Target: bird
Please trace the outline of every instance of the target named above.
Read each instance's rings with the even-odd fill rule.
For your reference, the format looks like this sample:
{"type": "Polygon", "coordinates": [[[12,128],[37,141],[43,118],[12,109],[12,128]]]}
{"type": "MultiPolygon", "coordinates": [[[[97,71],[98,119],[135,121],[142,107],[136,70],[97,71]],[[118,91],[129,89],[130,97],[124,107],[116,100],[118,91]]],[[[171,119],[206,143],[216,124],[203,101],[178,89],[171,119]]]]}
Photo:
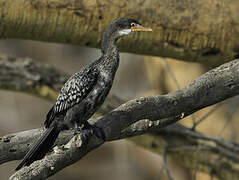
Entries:
{"type": "Polygon", "coordinates": [[[64,130],[75,129],[76,131],[84,129],[92,129],[94,134],[98,137],[105,139],[104,131],[89,124],[88,120],[99,108],[103,103],[109,92],[112,86],[115,75],[119,65],[119,59],[120,61],[119,52],[116,43],[118,39],[133,32],[142,31],[152,31],[152,29],[141,25],[137,20],[129,18],[117,18],[110,23],[104,31],[101,43],[101,54],[100,58],[84,67],[78,72],[72,75],[63,86],[55,103],[46,115],[46,119],[44,123],[45,131],[37,141],[31,148],[20,163],[16,168],[17,171],[24,166],[28,166],[37,160],[42,159],[54,144],[60,132],[64,130]]]}

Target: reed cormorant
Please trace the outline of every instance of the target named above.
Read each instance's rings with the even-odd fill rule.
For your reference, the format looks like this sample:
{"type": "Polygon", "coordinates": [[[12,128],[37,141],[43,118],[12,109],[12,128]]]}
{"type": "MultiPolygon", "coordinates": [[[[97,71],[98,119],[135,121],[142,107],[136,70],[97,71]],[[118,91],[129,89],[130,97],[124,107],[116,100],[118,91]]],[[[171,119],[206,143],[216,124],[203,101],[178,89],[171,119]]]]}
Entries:
{"type": "Polygon", "coordinates": [[[15,170],[19,170],[22,166],[29,165],[36,160],[42,159],[53,145],[60,132],[64,130],[76,128],[83,126],[83,128],[91,128],[95,134],[104,138],[104,134],[97,132],[97,128],[91,126],[87,121],[98,109],[102,105],[112,86],[115,74],[119,64],[119,50],[117,49],[116,42],[119,38],[132,32],[139,31],[152,31],[152,29],[143,27],[140,23],[133,19],[123,18],[118,18],[111,23],[105,30],[102,40],[101,48],[102,54],[100,58],[92,63],[86,66],[69,78],[62,88],[56,102],[48,113],[44,124],[46,129],[44,133],[28,152],[15,170]]]}

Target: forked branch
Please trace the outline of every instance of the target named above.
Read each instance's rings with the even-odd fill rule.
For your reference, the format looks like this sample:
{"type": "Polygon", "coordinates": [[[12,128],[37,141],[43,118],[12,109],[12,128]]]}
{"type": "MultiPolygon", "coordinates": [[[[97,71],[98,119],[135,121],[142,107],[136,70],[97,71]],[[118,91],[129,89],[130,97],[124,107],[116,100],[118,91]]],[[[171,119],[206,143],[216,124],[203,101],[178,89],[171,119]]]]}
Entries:
{"type": "MultiPolygon", "coordinates": [[[[97,119],[90,119],[91,122],[104,130],[107,141],[139,135],[148,132],[154,132],[153,137],[159,137],[159,133],[167,132],[161,129],[205,107],[222,101],[239,94],[239,60],[234,60],[210,71],[201,76],[185,87],[169,94],[156,96],[144,97],[129,101],[101,117],[97,119]]],[[[87,144],[77,135],[73,137],[66,135],[68,137],[64,140],[57,143],[63,144],[71,139],[66,145],[59,146],[42,160],[34,162],[31,166],[23,168],[14,174],[10,179],[36,179],[45,178],[52,175],[67,166],[77,161],[87,153],[101,145],[104,141],[93,136],[90,139],[89,143],[87,144]]],[[[51,87],[50,91],[57,94],[58,86],[54,87],[54,81],[49,82],[49,84],[45,83],[46,76],[43,76],[42,71],[34,71],[34,66],[45,69],[50,67],[40,65],[32,60],[20,60],[9,59],[0,61],[0,88],[5,88],[33,93],[41,95],[36,89],[42,86],[47,87],[51,87]],[[8,74],[13,83],[4,80],[2,72],[6,72],[14,69],[14,73],[8,74]],[[14,84],[14,79],[18,72],[23,76],[16,81],[18,85],[14,84]],[[21,84],[26,84],[30,79],[30,86],[34,91],[27,90],[27,86],[21,86],[21,84]]],[[[210,151],[209,157],[219,156],[215,149],[221,150],[220,156],[225,157],[232,168],[230,169],[225,169],[224,175],[220,171],[216,171],[215,175],[223,179],[234,178],[239,176],[238,164],[234,161],[238,159],[238,147],[230,143],[224,143],[210,139],[206,136],[202,136],[198,133],[194,132],[195,133],[192,137],[206,141],[214,141],[215,147],[205,144],[200,151],[203,153],[210,151]]],[[[17,146],[14,148],[4,145],[12,143],[12,139],[18,137],[18,134],[13,136],[8,136],[1,139],[0,144],[0,148],[5,147],[6,151],[10,151],[10,149],[14,149],[12,154],[17,153],[16,159],[20,159],[28,148],[26,145],[21,147],[17,146]]],[[[198,147],[190,146],[190,152],[195,153],[198,147]]],[[[57,78],[56,83],[60,82],[59,86],[65,79],[63,74],[61,80],[57,78]]],[[[186,130],[182,134],[186,136],[187,129],[178,126],[178,130],[186,130]]],[[[168,151],[173,152],[179,149],[170,147],[168,151]]],[[[39,130],[35,130],[36,134],[35,138],[40,135],[39,130]]],[[[186,146],[179,148],[180,151],[189,148],[186,146]]],[[[14,159],[10,154],[9,161],[14,159]]],[[[34,139],[29,140],[29,145],[34,139]]],[[[8,161],[3,158],[2,162],[8,161]]],[[[185,139],[185,142],[192,142],[185,139]]],[[[196,158],[194,155],[189,158],[196,158]]],[[[59,73],[59,78],[62,76],[59,73]]],[[[106,105],[109,103],[107,100],[106,105]]],[[[194,141],[200,144],[200,142],[194,141]]],[[[173,138],[178,139],[178,137],[173,138]]]]}

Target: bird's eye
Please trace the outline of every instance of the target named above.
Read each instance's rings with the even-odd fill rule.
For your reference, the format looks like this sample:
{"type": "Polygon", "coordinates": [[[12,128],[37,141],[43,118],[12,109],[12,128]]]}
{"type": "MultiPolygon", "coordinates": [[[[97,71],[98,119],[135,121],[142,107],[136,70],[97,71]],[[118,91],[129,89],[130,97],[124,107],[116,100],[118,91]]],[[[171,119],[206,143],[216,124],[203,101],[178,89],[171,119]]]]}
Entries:
{"type": "Polygon", "coordinates": [[[131,23],[131,27],[135,27],[137,25],[135,23],[131,23]]]}

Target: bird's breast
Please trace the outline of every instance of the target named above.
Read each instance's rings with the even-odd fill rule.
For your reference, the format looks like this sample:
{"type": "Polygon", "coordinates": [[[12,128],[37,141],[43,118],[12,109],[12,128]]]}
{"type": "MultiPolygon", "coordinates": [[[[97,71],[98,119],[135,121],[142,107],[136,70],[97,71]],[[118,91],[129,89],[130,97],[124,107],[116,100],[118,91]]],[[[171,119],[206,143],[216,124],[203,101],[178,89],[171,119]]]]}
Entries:
{"type": "Polygon", "coordinates": [[[100,79],[103,83],[105,81],[106,82],[110,81],[111,77],[112,79],[112,74],[110,72],[106,71],[102,71],[100,72],[101,78],[100,79]]]}

